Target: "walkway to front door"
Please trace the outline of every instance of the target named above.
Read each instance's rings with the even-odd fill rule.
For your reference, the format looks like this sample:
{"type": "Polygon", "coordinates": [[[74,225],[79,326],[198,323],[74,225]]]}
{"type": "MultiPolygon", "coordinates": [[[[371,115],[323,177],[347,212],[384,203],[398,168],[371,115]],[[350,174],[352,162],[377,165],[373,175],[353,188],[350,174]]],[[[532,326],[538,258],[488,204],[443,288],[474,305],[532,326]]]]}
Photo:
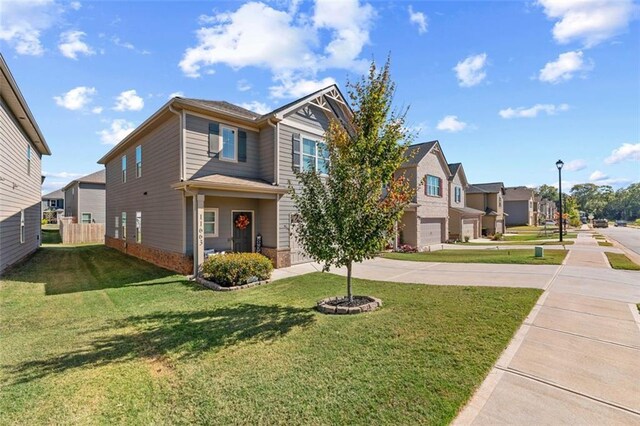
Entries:
{"type": "Polygon", "coordinates": [[[238,252],[253,252],[253,243],[254,215],[252,211],[232,211],[233,243],[233,251],[238,252]]]}

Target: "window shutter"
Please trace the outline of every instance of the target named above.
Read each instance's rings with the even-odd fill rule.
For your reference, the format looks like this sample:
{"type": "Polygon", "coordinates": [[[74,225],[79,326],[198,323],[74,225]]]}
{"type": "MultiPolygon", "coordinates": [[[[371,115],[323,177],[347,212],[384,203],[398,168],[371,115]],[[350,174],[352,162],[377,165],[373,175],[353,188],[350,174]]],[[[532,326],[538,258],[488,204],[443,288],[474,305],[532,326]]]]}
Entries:
{"type": "Polygon", "coordinates": [[[247,135],[245,131],[238,131],[238,161],[241,162],[246,162],[247,160],[247,135]]]}
{"type": "Polygon", "coordinates": [[[294,171],[300,171],[301,159],[301,135],[298,133],[294,133],[292,136],[292,166],[294,171]]]}
{"type": "Polygon", "coordinates": [[[219,123],[214,122],[210,122],[209,125],[209,155],[214,158],[219,158],[219,123]]]}

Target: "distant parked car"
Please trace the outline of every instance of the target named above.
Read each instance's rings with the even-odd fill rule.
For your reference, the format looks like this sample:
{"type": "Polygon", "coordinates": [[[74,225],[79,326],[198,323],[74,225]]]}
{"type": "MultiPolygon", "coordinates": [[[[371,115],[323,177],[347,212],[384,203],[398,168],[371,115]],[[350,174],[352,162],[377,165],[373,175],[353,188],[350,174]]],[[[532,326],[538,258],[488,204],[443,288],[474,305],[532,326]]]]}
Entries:
{"type": "Polygon", "coordinates": [[[608,226],[608,221],[605,219],[595,219],[593,222],[593,227],[596,228],[607,228],[608,226]]]}
{"type": "Polygon", "coordinates": [[[553,221],[549,221],[551,220],[544,222],[544,226],[549,227],[557,226],[555,225],[557,224],[553,221]]]}
{"type": "Polygon", "coordinates": [[[623,220],[619,220],[615,222],[615,226],[618,227],[625,227],[627,226],[627,222],[623,220]]]}

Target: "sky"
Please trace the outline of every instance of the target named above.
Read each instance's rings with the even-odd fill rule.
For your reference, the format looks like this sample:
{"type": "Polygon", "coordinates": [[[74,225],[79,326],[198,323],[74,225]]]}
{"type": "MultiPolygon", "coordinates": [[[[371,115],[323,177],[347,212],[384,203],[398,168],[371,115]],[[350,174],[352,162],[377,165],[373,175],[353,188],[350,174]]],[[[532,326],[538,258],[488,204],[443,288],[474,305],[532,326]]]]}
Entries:
{"type": "Polygon", "coordinates": [[[335,82],[343,92],[366,71],[371,60],[381,64],[390,56],[395,89],[394,106],[408,109],[407,126],[415,136],[414,143],[438,139],[449,162],[462,162],[471,183],[502,181],[508,186],[558,184],[557,159],[563,159],[563,189],[585,182],[622,187],[640,180],[640,3],[628,0],[450,1],[411,1],[393,2],[346,0],[222,2],[188,1],[0,1],[0,48],[54,155],[43,159],[44,193],[61,187],[76,177],[98,170],[97,160],[173,96],[229,101],[261,114],[335,82]]]}

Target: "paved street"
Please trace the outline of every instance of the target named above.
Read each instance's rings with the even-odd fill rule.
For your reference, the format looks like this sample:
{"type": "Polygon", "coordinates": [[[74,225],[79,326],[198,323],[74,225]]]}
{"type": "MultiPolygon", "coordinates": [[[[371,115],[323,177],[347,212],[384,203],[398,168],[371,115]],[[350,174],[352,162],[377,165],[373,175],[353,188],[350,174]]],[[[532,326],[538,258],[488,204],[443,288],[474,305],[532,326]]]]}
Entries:
{"type": "Polygon", "coordinates": [[[608,228],[600,228],[595,230],[604,235],[611,237],[630,250],[634,251],[636,254],[640,255],[640,228],[624,227],[610,227],[608,228]]]}

